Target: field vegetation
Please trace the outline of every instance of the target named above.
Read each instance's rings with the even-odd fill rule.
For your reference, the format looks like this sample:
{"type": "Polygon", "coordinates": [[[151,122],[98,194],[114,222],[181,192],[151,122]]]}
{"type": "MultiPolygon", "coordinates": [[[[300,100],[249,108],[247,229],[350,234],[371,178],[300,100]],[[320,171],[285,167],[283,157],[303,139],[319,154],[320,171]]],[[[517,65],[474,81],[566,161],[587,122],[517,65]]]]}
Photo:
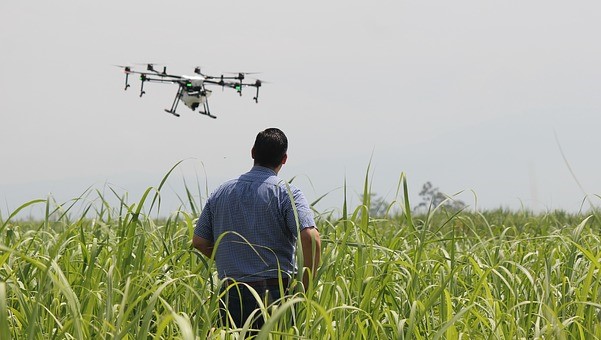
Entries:
{"type": "MultiPolygon", "coordinates": [[[[344,199],[339,214],[316,212],[323,242],[322,264],[315,281],[307,290],[297,289],[275,307],[257,310],[269,317],[257,338],[340,339],[601,339],[601,239],[599,215],[595,210],[580,215],[558,211],[536,214],[525,211],[481,211],[446,209],[442,203],[416,215],[406,199],[407,184],[403,177],[399,186],[399,197],[378,215],[370,215],[370,192],[367,179],[361,204],[351,208],[344,199]]],[[[58,204],[50,199],[27,202],[0,220],[0,339],[212,339],[245,337],[249,326],[232,329],[216,327],[221,282],[215,277],[214,264],[189,247],[201,201],[187,189],[182,207],[165,218],[152,217],[159,207],[161,189],[166,177],[157,188],[150,188],[132,203],[120,195],[118,204],[109,204],[107,198],[98,191],[90,191],[81,197],[65,204],[58,204]],[[43,219],[19,219],[20,213],[32,206],[43,206],[46,212],[43,219]]]]}

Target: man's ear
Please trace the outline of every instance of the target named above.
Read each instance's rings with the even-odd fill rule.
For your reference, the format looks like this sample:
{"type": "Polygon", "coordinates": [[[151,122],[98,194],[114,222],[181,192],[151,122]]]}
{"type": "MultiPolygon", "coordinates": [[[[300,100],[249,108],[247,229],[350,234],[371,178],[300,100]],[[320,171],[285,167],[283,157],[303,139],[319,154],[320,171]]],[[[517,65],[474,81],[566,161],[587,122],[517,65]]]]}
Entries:
{"type": "Polygon", "coordinates": [[[251,155],[252,159],[255,159],[255,150],[254,145],[251,149],[251,155]]]}
{"type": "Polygon", "coordinates": [[[287,159],[287,153],[285,154],[284,155],[282,159],[281,165],[282,163],[282,165],[286,163],[287,159]]]}

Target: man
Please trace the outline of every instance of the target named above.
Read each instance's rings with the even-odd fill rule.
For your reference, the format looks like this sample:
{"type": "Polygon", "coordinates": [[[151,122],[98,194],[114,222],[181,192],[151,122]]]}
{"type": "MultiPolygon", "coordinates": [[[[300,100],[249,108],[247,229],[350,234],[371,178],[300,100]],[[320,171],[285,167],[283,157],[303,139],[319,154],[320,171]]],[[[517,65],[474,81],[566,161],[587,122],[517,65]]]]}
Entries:
{"type": "MultiPolygon", "coordinates": [[[[223,183],[208,199],[195,228],[192,245],[208,258],[214,255],[219,278],[230,284],[237,282],[245,283],[229,287],[225,301],[227,312],[220,310],[221,321],[225,325],[229,324],[228,312],[237,327],[241,327],[249,316],[259,305],[247,285],[254,289],[264,300],[273,301],[280,298],[280,283],[285,287],[296,272],[296,240],[300,236],[302,248],[303,266],[309,268],[302,280],[306,288],[309,281],[308,273],[315,275],[320,259],[321,243],[312,212],[304,195],[300,190],[280,179],[277,175],[287,160],[288,141],[284,133],[276,128],[270,128],[258,133],[250,154],[254,160],[254,165],[250,171],[233,180],[223,183]]],[[[253,323],[253,328],[259,329],[265,320],[259,316],[253,323]]]]}

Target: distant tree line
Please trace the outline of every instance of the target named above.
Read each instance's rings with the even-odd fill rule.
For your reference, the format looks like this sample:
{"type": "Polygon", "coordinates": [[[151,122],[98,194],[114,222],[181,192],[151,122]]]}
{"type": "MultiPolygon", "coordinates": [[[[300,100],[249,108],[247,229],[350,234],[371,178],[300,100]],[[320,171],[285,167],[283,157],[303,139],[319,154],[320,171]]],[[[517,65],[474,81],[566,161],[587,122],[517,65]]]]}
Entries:
{"type": "MultiPolygon", "coordinates": [[[[451,198],[440,191],[438,187],[434,187],[432,183],[429,181],[423,185],[419,195],[421,199],[420,203],[413,207],[413,210],[417,212],[422,212],[439,207],[448,211],[458,211],[464,209],[467,205],[462,201],[455,198],[451,198]]],[[[374,193],[369,193],[369,214],[373,217],[383,217],[388,213],[391,203],[374,193]]],[[[362,202],[366,202],[362,194],[361,198],[362,202]]]]}

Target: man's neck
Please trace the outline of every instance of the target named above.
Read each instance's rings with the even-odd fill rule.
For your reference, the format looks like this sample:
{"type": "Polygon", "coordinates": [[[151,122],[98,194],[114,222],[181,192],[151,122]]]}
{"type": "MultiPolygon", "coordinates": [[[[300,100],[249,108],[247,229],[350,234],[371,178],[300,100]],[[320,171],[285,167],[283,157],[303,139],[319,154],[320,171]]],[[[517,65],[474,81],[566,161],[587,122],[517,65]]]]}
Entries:
{"type": "Polygon", "coordinates": [[[281,164],[278,166],[274,168],[274,167],[261,164],[259,164],[255,162],[254,165],[255,166],[259,166],[273,170],[276,174],[277,175],[281,169],[283,164],[281,164]]]}

